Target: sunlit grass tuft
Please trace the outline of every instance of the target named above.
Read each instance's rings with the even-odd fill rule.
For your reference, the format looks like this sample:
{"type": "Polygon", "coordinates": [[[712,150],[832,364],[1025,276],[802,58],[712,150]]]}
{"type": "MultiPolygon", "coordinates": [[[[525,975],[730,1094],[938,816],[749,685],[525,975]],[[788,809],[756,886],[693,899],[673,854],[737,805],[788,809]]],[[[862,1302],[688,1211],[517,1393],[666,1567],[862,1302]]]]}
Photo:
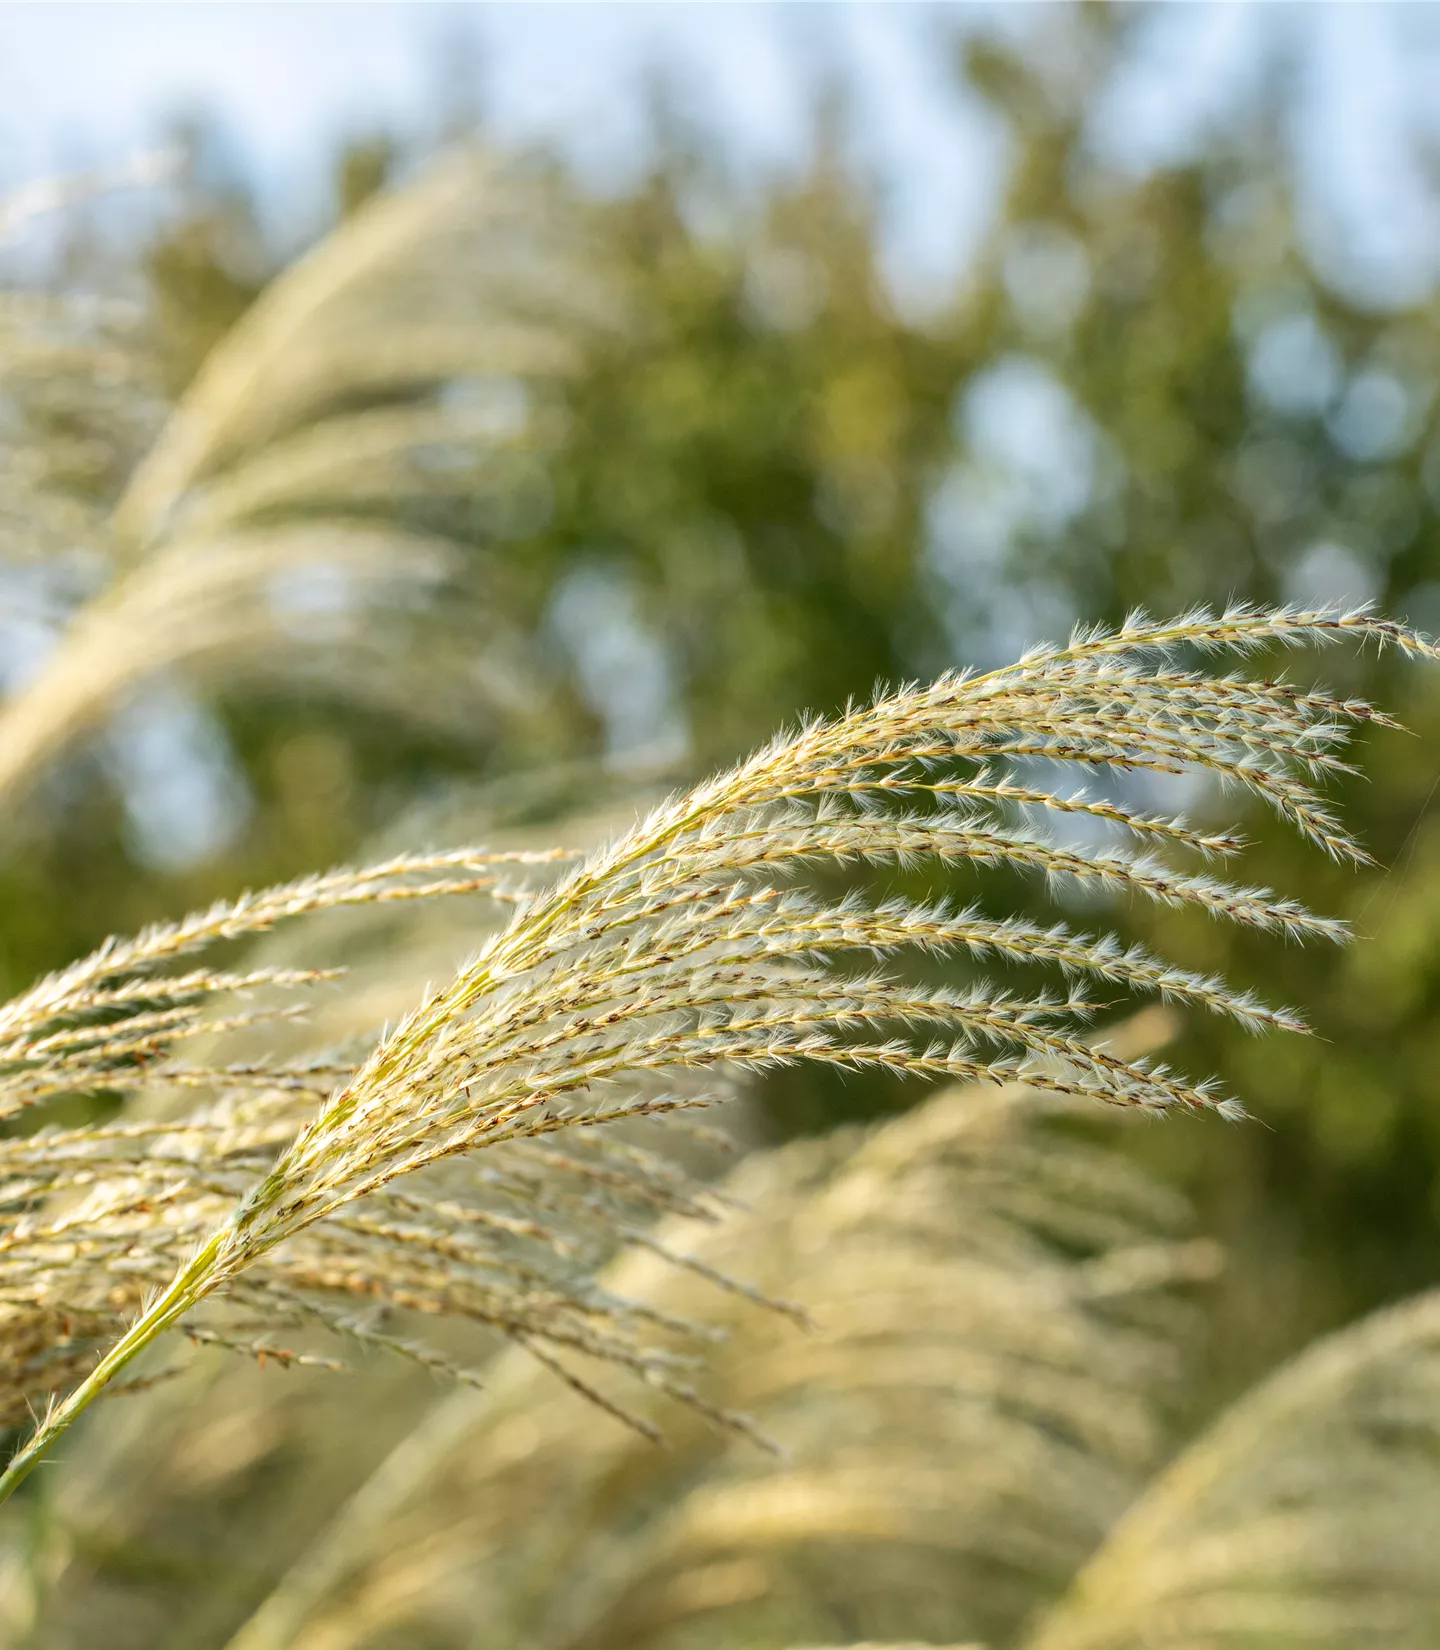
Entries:
{"type": "MultiPolygon", "coordinates": [[[[1256,1028],[1304,1029],[1293,1012],[1104,936],[986,916],[974,905],[823,896],[799,884],[798,872],[848,861],[1018,867],[1169,903],[1291,938],[1345,939],[1345,926],[1278,894],[1173,866],[1147,847],[1158,839],[1214,858],[1241,846],[1229,836],[1026,785],[1026,806],[1090,812],[1148,846],[1076,849],[1013,817],[1016,757],[1113,769],[1200,770],[1259,794],[1304,835],[1341,861],[1367,860],[1315,789],[1315,779],[1344,766],[1338,754],[1351,723],[1380,719],[1369,706],[1275,683],[1180,669],[1176,654],[1355,638],[1433,657],[1432,642],[1364,612],[1237,609],[1086,633],[987,675],[951,674],[804,727],[656,811],[549,889],[529,898],[448,985],[429,996],[347,1074],[265,1172],[207,1186],[234,1203],[146,1300],[141,1312],[71,1393],[58,1398],[0,1482],[7,1495],[67,1426],[159,1336],[220,1290],[239,1296],[267,1271],[342,1232],[404,1247],[402,1178],[474,1152],[550,1152],[548,1171],[604,1186],[607,1173],[556,1151],[554,1136],[662,1116],[713,1098],[693,1077],[804,1061],[911,1076],[1004,1082],[1161,1113],[1178,1106],[1242,1115],[1236,1101],[1155,1063],[1121,1056],[1079,1035],[1093,1007],[1083,988],[1099,981],[1222,1012],[1256,1028]],[[1068,980],[1064,991],[933,988],[878,964],[908,952],[953,953],[1054,966],[1068,980]]],[[[46,1011],[159,953],[179,955],[188,939],[262,926],[289,910],[381,895],[385,868],[277,891],[101,953],[11,1008],[22,1089],[73,1058],[82,1075],[132,1056],[136,1037],[178,1035],[189,1012],[180,1000],[148,1004],[129,1031],[53,1028],[46,1011]]],[[[568,1344],[702,1401],[632,1340],[568,1327],[568,1344]]],[[[417,1242],[433,1258],[459,1237],[430,1227],[417,1242]]],[[[527,1317],[509,1332],[552,1363],[527,1317]]]]}

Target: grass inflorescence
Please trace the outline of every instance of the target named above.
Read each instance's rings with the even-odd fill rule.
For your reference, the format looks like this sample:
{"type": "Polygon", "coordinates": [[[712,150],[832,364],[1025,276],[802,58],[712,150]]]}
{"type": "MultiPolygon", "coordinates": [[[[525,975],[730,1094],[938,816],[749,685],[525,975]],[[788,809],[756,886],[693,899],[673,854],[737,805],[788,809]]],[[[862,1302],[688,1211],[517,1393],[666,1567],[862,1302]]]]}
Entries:
{"type": "MultiPolygon", "coordinates": [[[[1238,609],[1087,632],[983,676],[956,672],[805,726],[659,809],[543,891],[507,888],[492,856],[406,862],[274,891],[103,951],[6,1010],[17,1102],[63,1084],[67,1067],[90,1083],[183,1036],[202,1000],[221,991],[305,984],[307,976],[172,975],[147,997],[149,965],[306,908],[425,892],[488,891],[516,902],[512,920],[347,1072],[259,1081],[265,1104],[298,1107],[304,1126],[234,1150],[256,1124],[244,1104],[223,1096],[175,1196],[196,1218],[150,1218],[156,1188],[138,1192],[141,1299],[132,1322],[46,1415],[0,1481],[6,1495],[81,1412],[159,1336],[218,1293],[260,1318],[300,1319],[303,1306],[343,1333],[364,1327],[315,1303],[343,1273],[397,1304],[482,1318],[580,1380],[556,1349],[617,1361],[699,1403],[686,1378],[638,1341],[640,1310],[563,1291],[516,1260],[484,1272],[469,1208],[396,1189],[407,1176],[468,1160],[508,1177],[512,1203],[543,1209],[557,1188],[602,1225],[612,1217],[601,1195],[694,1198],[650,1157],[596,1129],[662,1117],[712,1098],[726,1074],[804,1060],[849,1070],[1004,1083],[1160,1113],[1181,1106],[1240,1116],[1238,1102],[1145,1058],[1128,1058],[1083,1035],[1097,983],[1220,1012],[1254,1028],[1305,1029],[1296,1013],[1107,935],[989,915],[972,904],[818,893],[815,868],[852,862],[1017,868],[1128,893],[1296,939],[1344,940],[1346,927],[1270,890],[1227,881],[1202,865],[1238,852],[1238,837],[1030,779],[1036,757],[1082,769],[1200,771],[1256,795],[1334,859],[1364,865],[1368,858],[1318,793],[1354,724],[1385,719],[1360,701],[1184,667],[1184,654],[1354,639],[1435,657],[1434,643],[1365,611],[1238,609]],[[1050,967],[1063,990],[919,985],[891,961],[919,951],[1050,967]],[[1034,823],[1042,813],[1088,816],[1120,841],[1079,847],[1034,823]],[[1190,849],[1202,868],[1179,868],[1161,852],[1190,849]],[[601,1143],[577,1157],[557,1136],[601,1143]]],[[[42,1174],[23,1221],[52,1221],[42,1174]]],[[[32,1269],[34,1306],[44,1308],[44,1259],[32,1269]]],[[[144,1148],[132,1173],[141,1182],[161,1155],[144,1148]]]]}

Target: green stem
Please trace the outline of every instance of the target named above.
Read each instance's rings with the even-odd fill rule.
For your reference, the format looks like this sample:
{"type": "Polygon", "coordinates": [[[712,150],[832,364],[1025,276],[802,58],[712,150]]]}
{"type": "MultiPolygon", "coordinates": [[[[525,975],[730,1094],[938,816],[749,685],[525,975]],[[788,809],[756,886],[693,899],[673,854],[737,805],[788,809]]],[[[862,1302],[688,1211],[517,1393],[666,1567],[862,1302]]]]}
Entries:
{"type": "Polygon", "coordinates": [[[82,1383],[48,1414],[24,1447],[11,1460],[0,1478],[0,1502],[4,1502],[31,1472],[57,1440],[112,1380],[188,1310],[208,1291],[202,1287],[214,1268],[214,1262],[230,1232],[228,1226],[216,1232],[162,1293],[111,1348],[82,1383]]]}

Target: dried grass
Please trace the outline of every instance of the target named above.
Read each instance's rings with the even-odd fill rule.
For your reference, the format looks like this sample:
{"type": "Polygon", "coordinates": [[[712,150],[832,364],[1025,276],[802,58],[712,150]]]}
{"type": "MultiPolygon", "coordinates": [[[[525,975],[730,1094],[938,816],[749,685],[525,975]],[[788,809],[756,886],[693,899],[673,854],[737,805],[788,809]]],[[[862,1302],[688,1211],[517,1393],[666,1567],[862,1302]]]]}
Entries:
{"type": "MultiPolygon", "coordinates": [[[[1016,807],[1086,814],[1134,838],[1221,857],[1241,846],[1228,835],[1023,783],[1011,763],[1024,756],[1109,769],[1199,769],[1252,791],[1338,860],[1366,859],[1311,784],[1336,768],[1349,723],[1380,719],[1368,706],[1263,680],[1208,676],[1180,667],[1178,652],[1356,638],[1433,656],[1432,643],[1363,612],[1233,611],[1087,634],[985,676],[950,675],[807,727],[660,809],[548,890],[528,899],[450,984],[427,998],[332,1092],[263,1174],[254,1160],[206,1189],[233,1204],[79,1385],[52,1408],[2,1480],[7,1494],[69,1423],[158,1337],[211,1297],[285,1303],[274,1274],[301,1257],[329,1279],[333,1247],[360,1238],[370,1252],[423,1256],[424,1288],[379,1284],[398,1302],[495,1321],[547,1361],[556,1346],[621,1364],[648,1382],[704,1407],[668,1353],[645,1346],[641,1313],[607,1300],[583,1328],[584,1298],[523,1278],[518,1292],[481,1283],[464,1208],[443,1214],[394,1182],[478,1152],[507,1195],[542,1212],[561,1184],[566,1206],[614,1223],[603,1193],[652,1203],[694,1198],[659,1163],[589,1133],[599,1124],[662,1118],[711,1097],[705,1076],[807,1059],[851,1070],[1028,1084],[1054,1094],[1161,1112],[1178,1105],[1240,1115],[1237,1103],[1145,1059],[1127,1059],[1078,1035],[1092,1004],[1077,987],[1094,979],[1228,1014],[1252,1028],[1303,1028],[1293,1013],[1114,941],[943,904],[824,897],[799,880],[817,866],[864,862],[1025,867],[1182,906],[1295,938],[1343,939],[1344,926],[1267,891],[1176,868],[1149,852],[1074,848],[1016,819],[1016,807]],[[1066,994],[938,987],[834,958],[944,952],[1058,966],[1071,980],[1066,994]],[[519,1297],[549,1314],[542,1343],[533,1315],[505,1318],[519,1297]],[[560,1134],[593,1140],[603,1162],[565,1147],[560,1134]],[[442,1294],[447,1266],[465,1287],[442,1294]]],[[[319,1317],[352,1334],[352,1319],[319,1317]]],[[[592,1390],[568,1363],[565,1378],[592,1390]]]]}
{"type": "Polygon", "coordinates": [[[1127,1516],[1047,1622],[1027,1641],[1026,1650],[1173,1650],[1201,1644],[1220,1650],[1300,1650],[1344,1644],[1383,1650],[1421,1650],[1440,1641],[1440,1294],[1431,1293],[1384,1311],[1317,1343],[1243,1399],[1164,1473],[1127,1516]]]}
{"type": "MultiPolygon", "coordinates": [[[[208,679],[244,677],[299,682],[456,733],[504,716],[518,725],[537,714],[543,684],[508,597],[502,517],[545,449],[544,388],[572,372],[594,339],[617,323],[598,255],[575,202],[558,203],[553,182],[464,149],[369,203],[274,281],[217,347],[165,422],[128,458],[128,479],[108,523],[95,500],[28,484],[32,470],[55,468],[54,442],[0,447],[0,527],[8,514],[31,551],[80,542],[102,552],[114,571],[107,589],[77,609],[44,666],[0,712],[0,794],[18,798],[68,743],[101,723],[136,685],[172,669],[208,679]]],[[[57,347],[38,348],[55,315],[17,295],[10,348],[0,305],[0,363],[12,377],[28,366],[52,401],[61,363],[57,347]]],[[[135,394],[148,362],[137,326],[121,372],[90,348],[76,355],[70,374],[91,400],[128,403],[127,422],[156,398],[135,394]]]]}
{"type": "MultiPolygon", "coordinates": [[[[948,1090],[902,1120],[748,1158],[723,1189],[741,1207],[720,1226],[670,1222],[656,1242],[703,1265],[681,1272],[642,1252],[619,1262],[607,1283],[668,1313],[717,1320],[727,1335],[710,1353],[708,1390],[785,1442],[779,1461],[682,1416],[668,1424],[665,1451],[597,1421],[577,1395],[553,1390],[535,1367],[512,1355],[487,1372],[484,1392],[447,1399],[392,1451],[239,1634],[230,1650],[467,1643],[467,1624],[484,1619],[492,1641],[547,1650],[741,1643],[761,1647],[832,1635],[848,1623],[870,1633],[1005,1634],[1089,1552],[1161,1458],[1195,1325],[1173,1286],[1213,1271],[1213,1247],[1188,1241],[1185,1205],[1124,1162],[1046,1121],[1075,1105],[1010,1087],[948,1090]],[[744,1277],[768,1294],[791,1293],[817,1314],[809,1334],[716,1293],[707,1273],[744,1277]]],[[[1141,1045],[1156,1031],[1140,1024],[1128,1035],[1141,1045]]],[[[659,1396],[642,1413],[658,1421],[659,1396]]]]}
{"type": "MultiPolygon", "coordinates": [[[[513,903],[527,897],[515,874],[564,863],[564,851],[519,851],[484,855],[466,851],[397,858],[358,872],[331,873],[220,905],[179,924],[160,925],[39,983],[0,1013],[0,1116],[86,1087],[123,1091],[144,1085],[219,1092],[221,1098],[177,1115],[39,1133],[0,1142],[5,1203],[21,1211],[0,1246],[0,1348],[7,1423],[22,1421],[37,1401],[89,1370],[104,1347],[294,1138],[320,1101],[356,1069],[354,1058],[214,1065],[166,1059],[187,1044],[269,1027],[292,1011],[276,1001],[229,1013],[235,996],[271,996],[338,977],[340,971],[283,969],[156,971],[220,941],[266,931],[281,921],[349,906],[371,910],[466,893],[513,903]]],[[[697,1207],[683,1177],[637,1157],[607,1170],[594,1149],[549,1174],[550,1157],[501,1153],[485,1179],[457,1202],[432,1185],[428,1195],[393,1195],[353,1218],[330,1223],[242,1286],[224,1326],[189,1325],[189,1336],[290,1363],[318,1361],[287,1349],[275,1336],[308,1321],[406,1354],[435,1369],[466,1375],[435,1350],[398,1338],[370,1320],[377,1299],[536,1336],[537,1342],[591,1345],[594,1319],[634,1317],[561,1281],[587,1227],[642,1216],[650,1206],[697,1207]]]]}

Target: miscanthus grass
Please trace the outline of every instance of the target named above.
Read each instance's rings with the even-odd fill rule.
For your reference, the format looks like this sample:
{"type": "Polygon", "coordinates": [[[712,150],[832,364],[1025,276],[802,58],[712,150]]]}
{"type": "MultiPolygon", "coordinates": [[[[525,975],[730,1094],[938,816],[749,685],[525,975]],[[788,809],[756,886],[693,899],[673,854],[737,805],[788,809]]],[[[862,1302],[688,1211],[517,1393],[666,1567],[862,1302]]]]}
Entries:
{"type": "MultiPolygon", "coordinates": [[[[819,1330],[808,1335],[644,1251],[617,1258],[606,1284],[678,1317],[706,1316],[728,1332],[708,1357],[707,1392],[786,1442],[780,1459],[681,1412],[668,1417],[663,1452],[620,1427],[597,1427],[586,1404],[515,1353],[489,1366],[484,1391],[455,1391],[427,1412],[291,1566],[226,1650],[356,1650],[377,1644],[463,1644],[481,1619],[492,1642],[541,1650],[628,1650],[700,1642],[773,1650],[837,1635],[1006,1638],[1093,1550],[1160,1463],[1199,1327],[1196,1307],[1175,1288],[1212,1275],[1215,1246],[1193,1240],[1184,1200],[1072,1126],[1086,1104],[1022,1088],[954,1085],[883,1126],[838,1131],[747,1156],[723,1185],[740,1207],[721,1224],[670,1221],[657,1230],[665,1249],[814,1304],[819,1330]]],[[[1172,1029],[1173,1016],[1153,1008],[1114,1033],[1134,1053],[1172,1029]]],[[[664,1403],[658,1393],[642,1401],[655,1421],[664,1403]]],[[[621,1371],[601,1377],[618,1396],[621,1371]]]]}
{"type": "MultiPolygon", "coordinates": [[[[431,994],[311,1107],[305,1124],[262,1171],[252,1154],[226,1174],[186,1176],[219,1203],[207,1231],[188,1225],[144,1280],[138,1313],[73,1389],[53,1402],[0,1481],[8,1495],[68,1426],[160,1336],[220,1292],[264,1318],[291,1265],[323,1292],[334,1243],[384,1297],[428,1310],[470,1309],[579,1381],[556,1348],[628,1364],[641,1378],[702,1403],[674,1363],[637,1343],[636,1307],[564,1295],[558,1307],[535,1277],[485,1269],[464,1244],[465,1205],[409,1207],[406,1177],[480,1154],[521,1154],[515,1197],[542,1206],[556,1177],[653,1197],[666,1172],[617,1141],[602,1166],[557,1147],[557,1137],[606,1141],[597,1125],[663,1116],[714,1096],[704,1077],[798,1061],[924,1077],[1025,1083],[1043,1091],[1162,1113],[1179,1106],[1241,1116],[1239,1103],[1158,1063],[1120,1056],[1079,1036],[1095,987],[1132,989],[1227,1015],[1253,1029],[1305,1029],[1294,1012],[1103,934],[1006,918],[953,902],[823,896],[801,873],[828,864],[1012,866],[1179,906],[1294,939],[1344,940],[1346,927],[1284,896],[1170,863],[1165,849],[1221,860],[1243,846],[1238,837],[1026,777],[1034,757],[1083,768],[1207,773],[1259,796],[1331,857],[1360,865],[1367,857],[1318,794],[1353,724],[1386,719],[1360,701],[1189,667],[1185,655],[1354,638],[1434,657],[1432,642],[1366,611],[1235,609],[1088,632],[986,675],[952,674],[806,726],[664,806],[542,893],[493,888],[518,904],[512,919],[449,984],[431,994]],[[885,960],[918,951],[1050,966],[1064,989],[943,988],[914,983],[885,960]],[[366,1257],[406,1253],[411,1216],[422,1224],[428,1286],[409,1292],[366,1257]],[[1103,848],[1074,847],[1034,822],[1046,813],[1089,816],[1123,840],[1103,848]],[[443,1262],[486,1302],[447,1299],[443,1262]]],[[[20,1086],[53,1083],[73,1029],[43,1014],[94,989],[112,1011],[150,958],[145,937],[76,966],[73,999],[62,975],[13,1012],[20,1086]]],[[[167,1032],[184,1002],[149,999],[129,1027],[76,1048],[83,1070],[130,1057],[125,1039],[167,1032]]],[[[378,872],[340,874],[333,891],[253,896],[251,927],[294,902],[337,903],[378,872]]],[[[171,932],[219,938],[236,919],[228,906],[171,932]]],[[[166,1222],[140,1203],[143,1253],[166,1222]]],[[[148,941],[178,957],[188,941],[148,941]]],[[[460,875],[486,875],[476,854],[460,875]]]]}
{"type": "Polygon", "coordinates": [[[1227,1650],[1262,1644],[1293,1650],[1322,1645],[1363,1645],[1380,1650],[1414,1650],[1440,1642],[1440,1567],[1435,1558],[1440,1523],[1440,1292],[1433,1291],[1373,1315],[1315,1344],[1244,1397],[1177,1459],[1132,1507],[1056,1607],[1025,1643],[1025,1650],[1174,1650],[1199,1643],[1227,1650]]]}
{"type": "Polygon", "coordinates": [[[510,520],[554,438],[553,392],[625,324],[608,261],[583,209],[530,167],[503,162],[465,146],[373,198],[278,276],[216,345],[177,402],[166,400],[160,348],[139,308],[0,291],[0,370],[19,425],[0,431],[0,551],[22,561],[86,550],[70,584],[88,600],[56,599],[46,618],[57,644],[8,701],[0,725],[0,794],[11,807],[25,799],[60,752],[101,725],[127,696],[156,681],[291,683],[466,739],[499,720],[522,734],[554,712],[549,672],[538,662],[490,522],[510,520]],[[97,451],[124,486],[118,497],[78,498],[66,476],[95,470],[97,451]]]}
{"type": "MultiPolygon", "coordinates": [[[[354,1074],[354,1059],[216,1066],[176,1058],[191,1045],[214,1048],[218,1039],[292,1018],[303,1005],[287,1001],[299,990],[340,976],[336,969],[177,967],[218,942],[252,936],[311,912],[468,894],[506,901],[522,897],[501,878],[564,862],[565,853],[451,853],[397,857],[357,872],[340,871],[269,889],[114,943],[41,982],[0,1009],[0,1117],[20,1124],[27,1109],[76,1090],[124,1094],[161,1082],[182,1093],[220,1090],[224,1098],[170,1116],[134,1118],[72,1129],[49,1128],[0,1140],[0,1206],[9,1222],[0,1241],[0,1425],[25,1421],[34,1400],[84,1374],[129,1319],[284,1148],[339,1080],[354,1074]]],[[[329,1228],[319,1251],[294,1255],[240,1292],[271,1332],[290,1326],[296,1315],[295,1294],[321,1265],[332,1275],[331,1297],[343,1298],[346,1269],[355,1270],[356,1232],[329,1228]]],[[[424,1246],[451,1243],[450,1264],[459,1260],[464,1225],[484,1222],[477,1212],[406,1223],[411,1286],[418,1287],[424,1246]]],[[[292,1358],[266,1333],[244,1343],[256,1355],[292,1358]]],[[[458,1291],[444,1260],[431,1254],[432,1287],[458,1291]]],[[[195,1340],[236,1339],[210,1328],[190,1327],[195,1340]]],[[[357,1243],[375,1271],[374,1241],[357,1243]]],[[[506,1231],[502,1216],[491,1214],[487,1231],[506,1231]]],[[[305,1314],[327,1316],[318,1302],[306,1301],[305,1314]]]]}

